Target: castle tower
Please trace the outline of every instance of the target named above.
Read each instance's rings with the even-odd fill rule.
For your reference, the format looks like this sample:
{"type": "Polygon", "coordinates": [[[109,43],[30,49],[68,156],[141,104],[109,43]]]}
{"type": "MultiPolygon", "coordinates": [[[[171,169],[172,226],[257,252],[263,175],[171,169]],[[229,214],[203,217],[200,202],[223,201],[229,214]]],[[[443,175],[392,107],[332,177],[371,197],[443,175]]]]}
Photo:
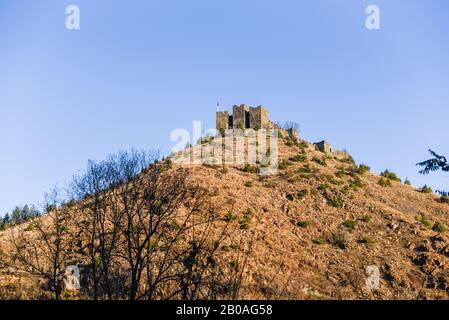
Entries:
{"type": "Polygon", "coordinates": [[[239,106],[234,104],[233,108],[233,112],[231,116],[227,111],[218,111],[216,114],[216,126],[217,130],[230,128],[237,129],[242,129],[242,130],[251,128],[256,130],[259,129],[270,129],[270,124],[269,115],[267,110],[261,106],[255,107],[251,107],[247,105],[243,104],[239,106]]]}
{"type": "Polygon", "coordinates": [[[249,128],[249,106],[243,104],[239,106],[235,105],[233,107],[233,120],[232,127],[235,129],[242,129],[249,128]]]}
{"type": "Polygon", "coordinates": [[[216,112],[216,129],[219,130],[224,129],[228,129],[230,126],[230,117],[228,112],[226,111],[220,111],[216,112]]]}
{"type": "Polygon", "coordinates": [[[269,120],[268,111],[264,108],[261,106],[257,106],[259,107],[250,107],[249,110],[249,126],[247,126],[247,128],[251,128],[256,130],[259,129],[269,129],[269,120]]]}

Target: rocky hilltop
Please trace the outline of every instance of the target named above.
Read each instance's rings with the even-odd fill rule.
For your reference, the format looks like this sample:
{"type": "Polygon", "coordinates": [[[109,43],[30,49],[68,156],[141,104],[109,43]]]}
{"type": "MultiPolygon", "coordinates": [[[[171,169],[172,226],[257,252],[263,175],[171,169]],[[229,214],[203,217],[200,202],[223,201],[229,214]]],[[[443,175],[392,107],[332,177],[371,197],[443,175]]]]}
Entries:
{"type": "MultiPolygon", "coordinates": [[[[391,172],[386,172],[381,176],[370,172],[367,166],[358,164],[348,155],[344,157],[322,152],[313,144],[293,139],[284,133],[279,139],[280,170],[276,175],[266,176],[259,175],[257,165],[236,166],[202,165],[180,168],[175,165],[167,171],[174,174],[179,170],[186,170],[189,181],[207,191],[210,210],[217,219],[209,235],[208,239],[223,239],[214,253],[212,268],[220,266],[219,277],[225,277],[235,269],[239,270],[239,289],[236,297],[246,299],[447,299],[449,291],[449,236],[444,232],[449,222],[449,205],[433,193],[424,193],[412,186],[404,184],[391,172]],[[379,269],[380,285],[374,289],[367,286],[367,269],[370,265],[379,269]]],[[[0,298],[45,298],[45,280],[39,280],[16,268],[8,257],[12,252],[8,234],[15,229],[27,230],[31,235],[34,231],[25,224],[0,233],[0,250],[3,262],[0,266],[0,298]]],[[[78,239],[76,251],[83,253],[83,239],[78,239]]],[[[71,298],[83,298],[78,293],[71,298]]],[[[218,295],[213,298],[230,298],[218,295]]]]}

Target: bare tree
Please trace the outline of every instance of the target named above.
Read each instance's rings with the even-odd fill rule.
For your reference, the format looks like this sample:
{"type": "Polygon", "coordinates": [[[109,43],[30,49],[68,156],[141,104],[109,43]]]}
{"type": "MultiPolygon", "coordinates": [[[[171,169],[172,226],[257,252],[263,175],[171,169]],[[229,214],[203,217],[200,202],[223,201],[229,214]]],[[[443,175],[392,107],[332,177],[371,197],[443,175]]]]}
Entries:
{"type": "Polygon", "coordinates": [[[88,256],[88,268],[92,282],[93,299],[97,300],[100,296],[105,294],[110,300],[113,296],[113,290],[111,287],[111,275],[114,255],[117,249],[117,244],[119,240],[119,226],[121,217],[119,211],[115,210],[115,205],[112,201],[112,197],[113,189],[117,184],[110,170],[110,165],[108,161],[103,161],[99,162],[89,161],[85,172],[74,177],[70,190],[74,199],[77,199],[78,214],[83,218],[78,221],[78,227],[80,231],[80,237],[85,240],[84,248],[85,252],[88,256]]]}
{"type": "Polygon", "coordinates": [[[54,191],[47,197],[45,218],[37,219],[31,222],[33,229],[37,232],[30,233],[25,229],[11,230],[10,234],[10,241],[13,245],[14,250],[10,260],[11,265],[18,269],[26,272],[46,281],[56,300],[60,299],[63,286],[63,281],[65,274],[65,268],[71,252],[71,247],[72,241],[70,228],[71,226],[71,221],[68,207],[62,206],[60,201],[58,192],[54,191]]]}
{"type": "Polygon", "coordinates": [[[248,246],[243,235],[236,251],[236,264],[220,266],[224,253],[221,249],[232,233],[231,226],[239,228],[239,224],[223,218],[222,209],[213,207],[209,192],[189,179],[189,169],[172,167],[171,159],[158,161],[158,154],[133,150],[112,155],[102,162],[89,162],[86,171],[75,176],[69,190],[71,201],[63,206],[61,200],[48,205],[47,213],[35,221],[36,233],[15,230],[10,237],[15,249],[12,265],[47,280],[57,300],[61,295],[65,266],[69,260],[84,261],[85,271],[82,276],[87,284],[83,291],[93,299],[116,299],[127,298],[131,300],[148,299],[197,299],[238,298],[243,281],[243,275],[252,245],[248,246]],[[224,277],[223,268],[232,269],[224,277]]]}

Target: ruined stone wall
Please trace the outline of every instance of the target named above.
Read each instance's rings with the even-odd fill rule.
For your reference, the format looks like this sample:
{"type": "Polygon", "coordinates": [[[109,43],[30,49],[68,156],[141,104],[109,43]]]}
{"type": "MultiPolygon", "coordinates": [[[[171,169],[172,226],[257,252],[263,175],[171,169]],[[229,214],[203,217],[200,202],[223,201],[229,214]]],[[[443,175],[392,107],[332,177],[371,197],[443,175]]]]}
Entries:
{"type": "Polygon", "coordinates": [[[291,128],[287,130],[287,132],[291,140],[295,142],[299,142],[299,140],[300,140],[298,131],[294,128],[291,128]]]}
{"type": "Polygon", "coordinates": [[[325,141],[320,141],[322,142],[315,143],[315,145],[319,151],[323,152],[324,153],[328,154],[332,152],[331,146],[325,141]]]}

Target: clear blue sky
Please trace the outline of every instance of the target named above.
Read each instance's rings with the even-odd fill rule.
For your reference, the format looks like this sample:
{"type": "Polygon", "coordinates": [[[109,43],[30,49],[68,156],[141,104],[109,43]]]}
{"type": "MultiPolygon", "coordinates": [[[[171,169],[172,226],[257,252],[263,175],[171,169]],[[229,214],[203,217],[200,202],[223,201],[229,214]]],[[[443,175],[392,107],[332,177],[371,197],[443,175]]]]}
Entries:
{"type": "Polygon", "coordinates": [[[445,0],[302,0],[281,1],[245,0],[142,0],[138,1],[84,0],[0,0],[0,213],[4,213],[17,204],[34,203],[55,184],[63,184],[90,159],[102,159],[109,153],[134,146],[147,149],[159,148],[167,154],[173,144],[168,137],[173,128],[190,128],[193,120],[202,120],[205,126],[213,127],[217,100],[224,106],[243,103],[267,106],[274,120],[291,120],[301,123],[302,137],[313,142],[325,138],[335,147],[348,149],[357,161],[370,165],[377,172],[389,168],[418,186],[428,183],[437,188],[449,188],[449,176],[440,174],[424,177],[417,175],[416,161],[427,159],[429,147],[449,156],[448,123],[449,111],[449,1],[445,0]],[[365,27],[365,6],[375,4],[381,8],[381,31],[368,31],[365,27]],[[79,5],[81,12],[81,31],[70,31],[65,28],[65,7],[70,4],[79,5]]]}

